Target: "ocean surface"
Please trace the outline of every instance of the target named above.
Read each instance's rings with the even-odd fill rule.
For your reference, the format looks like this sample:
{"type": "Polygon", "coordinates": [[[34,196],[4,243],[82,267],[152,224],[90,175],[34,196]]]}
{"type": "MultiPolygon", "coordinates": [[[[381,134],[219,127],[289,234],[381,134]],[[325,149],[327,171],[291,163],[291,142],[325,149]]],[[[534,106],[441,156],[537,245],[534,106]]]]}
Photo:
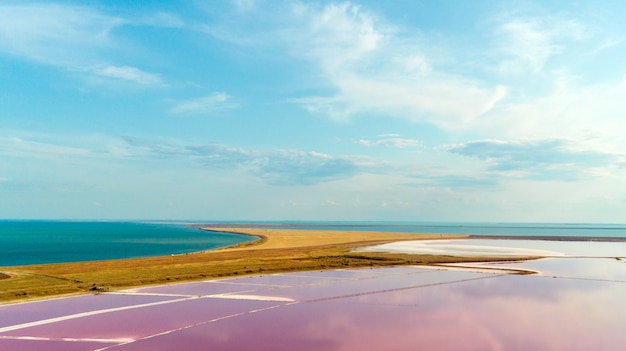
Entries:
{"type": "Polygon", "coordinates": [[[72,222],[50,221],[12,221],[0,220],[0,266],[8,266],[51,263],[86,261],[180,254],[218,248],[252,240],[249,236],[204,231],[181,223],[113,222],[72,222]]]}
{"type": "MultiPolygon", "coordinates": [[[[180,254],[218,248],[252,240],[249,236],[203,231],[194,226],[181,222],[140,222],[22,221],[0,220],[0,266],[9,266],[35,264],[85,261],[180,254]]],[[[427,223],[405,222],[217,222],[212,223],[199,221],[194,223],[209,226],[228,226],[297,229],[376,231],[415,233],[446,233],[497,236],[531,236],[626,238],[626,224],[555,224],[513,223],[427,223]]]]}

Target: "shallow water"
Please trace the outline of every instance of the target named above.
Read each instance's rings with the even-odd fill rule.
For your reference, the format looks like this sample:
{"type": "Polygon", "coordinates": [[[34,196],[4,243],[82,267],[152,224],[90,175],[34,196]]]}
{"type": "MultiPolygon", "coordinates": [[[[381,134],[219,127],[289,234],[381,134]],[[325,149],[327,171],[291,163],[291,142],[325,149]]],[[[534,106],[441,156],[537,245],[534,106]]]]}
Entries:
{"type": "Polygon", "coordinates": [[[626,242],[590,242],[534,240],[501,240],[479,239],[456,239],[454,240],[426,240],[397,242],[373,246],[360,249],[357,251],[372,252],[383,252],[463,256],[484,256],[521,257],[538,256],[546,257],[555,256],[604,257],[626,257],[626,242]]]}

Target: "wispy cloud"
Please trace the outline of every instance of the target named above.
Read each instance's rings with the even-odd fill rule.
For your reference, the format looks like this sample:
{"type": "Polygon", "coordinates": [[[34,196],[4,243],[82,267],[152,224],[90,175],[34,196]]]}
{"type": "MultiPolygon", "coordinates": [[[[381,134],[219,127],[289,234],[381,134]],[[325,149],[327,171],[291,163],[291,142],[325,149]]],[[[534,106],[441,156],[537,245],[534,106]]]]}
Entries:
{"type": "Polygon", "coordinates": [[[52,158],[57,157],[71,157],[86,156],[92,154],[90,150],[85,148],[64,145],[56,143],[29,140],[18,137],[0,137],[0,154],[4,154],[5,156],[18,157],[52,158]]]}
{"type": "Polygon", "coordinates": [[[179,102],[169,110],[173,113],[180,114],[205,114],[215,112],[220,110],[229,109],[237,107],[237,104],[231,101],[231,97],[227,94],[223,92],[216,92],[209,95],[202,97],[179,102]]]}
{"type": "Polygon", "coordinates": [[[402,138],[397,135],[382,135],[375,139],[358,139],[357,143],[364,146],[379,146],[397,148],[401,149],[408,148],[422,147],[423,145],[419,140],[413,139],[402,138]]]}
{"type": "Polygon", "coordinates": [[[523,140],[486,140],[474,141],[464,144],[449,146],[448,150],[453,153],[465,156],[477,158],[486,162],[489,170],[518,177],[537,179],[549,179],[572,180],[593,174],[592,170],[598,168],[620,167],[624,165],[624,159],[623,155],[582,148],[577,144],[571,141],[562,139],[527,139],[523,140]]]}
{"type": "Polygon", "coordinates": [[[32,135],[24,137],[13,137],[0,136],[0,155],[8,159],[25,160],[34,159],[71,164],[74,168],[81,164],[91,167],[106,161],[112,164],[126,163],[130,160],[135,164],[146,166],[146,162],[157,160],[164,163],[185,161],[191,167],[201,167],[209,171],[224,172],[234,176],[244,174],[257,177],[268,184],[280,186],[307,186],[349,178],[365,170],[365,166],[359,160],[346,157],[338,157],[314,151],[307,152],[293,149],[271,149],[267,150],[249,149],[222,144],[186,144],[175,141],[130,137],[118,138],[98,136],[82,138],[78,140],[74,138],[58,138],[52,135],[32,135]]]}
{"type": "MultiPolygon", "coordinates": [[[[398,26],[366,7],[347,2],[339,3],[302,3],[280,2],[281,12],[264,10],[262,6],[253,7],[246,15],[272,19],[255,25],[254,31],[245,31],[226,20],[212,23],[209,33],[222,40],[230,41],[237,45],[268,48],[304,61],[318,70],[315,85],[324,87],[321,93],[293,96],[290,101],[311,113],[340,121],[372,114],[404,119],[419,123],[428,123],[449,131],[470,131],[484,137],[501,137],[503,133],[521,130],[526,135],[533,135],[545,122],[544,114],[559,114],[576,95],[599,95],[619,87],[578,87],[574,71],[587,54],[616,43],[614,33],[609,38],[598,36],[591,25],[565,12],[555,14],[539,9],[535,12],[511,11],[478,19],[486,26],[478,46],[451,47],[437,40],[442,34],[415,27],[398,26]],[[570,86],[563,89],[563,79],[572,79],[570,86]],[[523,79],[527,75],[533,75],[536,79],[523,79]],[[527,128],[536,122],[539,128],[527,128]]],[[[552,118],[560,120],[544,136],[562,135],[555,131],[571,129],[572,125],[591,125],[590,116],[572,123],[560,114],[552,118]]],[[[459,38],[443,37],[452,41],[459,38]]]]}
{"type": "Polygon", "coordinates": [[[411,120],[432,123],[444,128],[454,129],[492,109],[497,102],[506,96],[507,90],[504,86],[490,86],[477,80],[437,70],[430,62],[426,38],[412,39],[401,36],[399,30],[361,7],[345,3],[340,5],[312,6],[300,6],[296,14],[309,30],[295,31],[302,34],[292,43],[303,57],[319,65],[324,77],[332,86],[336,92],[328,96],[310,96],[294,100],[311,112],[325,114],[336,119],[346,119],[361,112],[377,112],[411,120]],[[298,43],[308,43],[304,47],[298,43]]]}
{"type": "MultiPolygon", "coordinates": [[[[74,73],[78,72],[96,77],[135,83],[144,86],[159,86],[163,84],[161,77],[157,74],[147,72],[137,67],[108,63],[112,53],[124,50],[124,46],[111,34],[114,30],[128,24],[128,20],[119,16],[107,15],[89,7],[52,4],[26,4],[24,5],[0,5],[0,51],[24,58],[36,63],[55,66],[74,73]]],[[[176,18],[164,15],[153,19],[159,22],[168,22],[171,26],[176,18]]]]}
{"type": "MultiPolygon", "coordinates": [[[[240,45],[250,46],[267,44],[317,68],[319,78],[327,89],[325,94],[297,96],[290,100],[313,114],[325,116],[338,121],[345,121],[361,114],[376,113],[417,122],[428,122],[447,129],[458,129],[479,116],[489,111],[509,92],[505,86],[490,84],[475,78],[449,72],[441,68],[431,54],[432,39],[404,28],[399,28],[364,7],[347,2],[318,4],[310,3],[299,3],[282,6],[290,11],[283,12],[283,18],[273,12],[266,14],[275,21],[269,23],[265,22],[253,32],[244,32],[225,21],[219,25],[213,25],[207,32],[216,37],[240,45]]],[[[257,17],[267,17],[265,12],[256,12],[257,17]]]]}
{"type": "Polygon", "coordinates": [[[492,176],[491,177],[462,175],[440,174],[434,174],[430,175],[425,175],[418,177],[411,177],[418,180],[417,181],[406,184],[411,187],[423,187],[427,188],[430,187],[448,189],[462,189],[477,188],[481,189],[497,187],[499,180],[492,176]]]}
{"type": "Polygon", "coordinates": [[[565,52],[569,42],[585,39],[587,28],[581,23],[574,20],[552,16],[548,17],[520,17],[508,18],[496,28],[495,33],[497,54],[502,56],[499,67],[502,72],[511,73],[536,73],[542,70],[546,64],[552,57],[565,52]]]}
{"type": "Polygon", "coordinates": [[[110,32],[115,28],[123,24],[124,20],[118,17],[104,15],[86,7],[57,5],[51,4],[6,5],[0,6],[0,50],[19,56],[23,56],[35,61],[57,65],[78,65],[95,60],[100,52],[111,45],[110,32]]]}
{"type": "Polygon", "coordinates": [[[304,152],[289,150],[284,150],[273,152],[258,160],[258,166],[262,177],[272,184],[281,185],[310,185],[339,179],[348,178],[356,174],[357,168],[354,162],[348,159],[336,158],[315,152],[304,152]]]}
{"type": "Polygon", "coordinates": [[[306,152],[295,150],[269,150],[265,151],[240,148],[219,144],[193,145],[185,145],[175,144],[159,141],[128,137],[124,138],[130,146],[141,150],[139,155],[150,155],[161,158],[178,158],[185,157],[193,159],[209,169],[231,171],[235,170],[243,171],[256,176],[273,185],[311,185],[350,177],[356,174],[359,167],[356,162],[346,158],[334,157],[326,154],[315,152],[306,152]]]}
{"type": "Polygon", "coordinates": [[[160,75],[146,72],[134,67],[124,66],[117,66],[107,65],[109,66],[96,67],[90,70],[89,71],[98,76],[108,78],[117,79],[147,86],[155,86],[164,85],[160,75]]]}

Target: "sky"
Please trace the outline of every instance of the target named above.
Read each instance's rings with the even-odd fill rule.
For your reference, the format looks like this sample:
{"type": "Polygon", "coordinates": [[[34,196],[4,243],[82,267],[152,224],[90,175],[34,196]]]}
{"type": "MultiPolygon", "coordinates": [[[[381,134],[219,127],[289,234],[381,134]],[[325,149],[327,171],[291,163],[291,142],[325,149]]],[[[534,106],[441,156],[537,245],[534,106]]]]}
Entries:
{"type": "Polygon", "coordinates": [[[5,1],[0,1],[0,219],[126,219],[221,220],[521,222],[626,223],[626,26],[623,21],[626,5],[624,1],[491,1],[487,0],[331,1],[249,0],[217,1],[5,1]]]}

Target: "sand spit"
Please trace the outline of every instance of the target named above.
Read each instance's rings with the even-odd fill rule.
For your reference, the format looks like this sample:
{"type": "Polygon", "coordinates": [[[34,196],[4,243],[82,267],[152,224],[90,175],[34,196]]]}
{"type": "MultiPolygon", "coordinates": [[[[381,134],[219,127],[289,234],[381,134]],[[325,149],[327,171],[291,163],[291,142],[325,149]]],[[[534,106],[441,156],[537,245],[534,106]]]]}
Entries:
{"type": "Polygon", "coordinates": [[[259,240],[226,248],[184,255],[40,265],[20,266],[11,267],[12,279],[0,280],[0,303],[9,303],[67,295],[97,293],[137,287],[239,276],[287,272],[322,270],[342,268],[373,267],[463,262],[480,262],[498,260],[494,257],[458,257],[447,255],[415,255],[399,253],[353,252],[355,248],[408,240],[467,238],[467,235],[372,232],[348,231],[262,229],[254,228],[208,228],[208,230],[243,234],[259,237],[259,240]]]}

